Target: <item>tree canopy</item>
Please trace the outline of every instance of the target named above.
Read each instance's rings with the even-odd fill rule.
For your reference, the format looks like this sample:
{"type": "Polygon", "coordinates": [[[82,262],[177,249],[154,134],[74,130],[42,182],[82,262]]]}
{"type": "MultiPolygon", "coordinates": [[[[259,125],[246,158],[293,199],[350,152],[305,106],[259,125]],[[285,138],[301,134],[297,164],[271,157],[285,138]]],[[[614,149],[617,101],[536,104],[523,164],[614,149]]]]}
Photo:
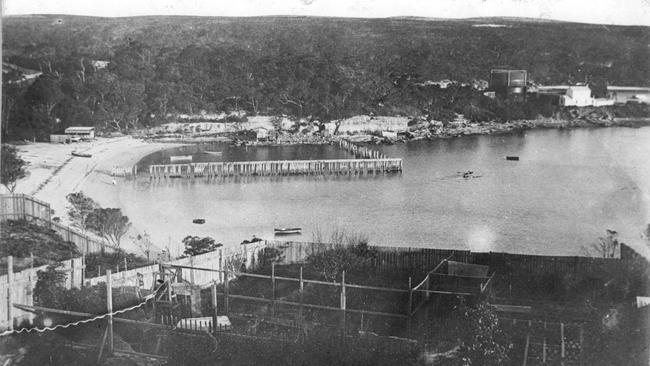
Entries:
{"type": "Polygon", "coordinates": [[[85,195],[81,191],[68,194],[66,197],[71,206],[69,213],[70,218],[78,224],[84,231],[88,228],[87,223],[88,216],[97,208],[100,206],[93,200],[89,197],[85,195]]]}
{"type": "Polygon", "coordinates": [[[90,212],[86,220],[88,228],[92,230],[110,242],[115,246],[119,248],[121,244],[121,239],[128,231],[131,225],[128,217],[122,214],[121,208],[96,208],[91,212],[90,212]]]}
{"type": "Polygon", "coordinates": [[[1,182],[12,194],[16,187],[17,181],[25,177],[26,176],[26,172],[25,168],[27,163],[18,156],[17,150],[14,146],[6,144],[2,144],[1,151],[1,163],[0,167],[1,171],[1,182]]]}
{"type": "Polygon", "coordinates": [[[216,243],[214,239],[210,237],[205,237],[201,238],[197,236],[188,235],[182,241],[185,249],[183,254],[186,256],[193,256],[202,254],[214,251],[223,245],[219,243],[216,243]]]}
{"type": "Polygon", "coordinates": [[[49,133],[60,133],[70,125],[95,126],[100,131],[118,131],[164,123],[170,114],[231,111],[332,120],[360,114],[409,115],[421,114],[443,119],[458,112],[473,120],[497,119],[503,120],[550,114],[549,105],[533,101],[516,104],[495,102],[470,88],[439,89],[421,86],[423,82],[447,79],[469,84],[477,80],[488,80],[491,67],[508,67],[528,70],[533,81],[545,83],[574,83],[588,78],[596,84],[650,85],[649,51],[650,33],[647,27],[609,27],[605,33],[599,25],[505,21],[510,28],[476,28],[468,21],[360,20],[310,18],[263,18],[226,20],[219,18],[143,18],[135,22],[123,19],[101,19],[67,16],[54,27],[51,23],[61,15],[38,18],[7,18],[3,25],[5,61],[44,73],[30,84],[4,81],[2,131],[4,138],[46,140],[49,133]]]}

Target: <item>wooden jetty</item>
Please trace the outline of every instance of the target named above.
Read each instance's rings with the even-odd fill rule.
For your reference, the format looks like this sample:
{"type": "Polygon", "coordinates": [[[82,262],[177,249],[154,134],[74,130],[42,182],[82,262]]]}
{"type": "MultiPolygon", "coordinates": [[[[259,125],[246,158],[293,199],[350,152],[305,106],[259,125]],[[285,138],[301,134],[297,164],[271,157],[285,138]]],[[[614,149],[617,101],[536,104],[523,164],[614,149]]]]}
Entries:
{"type": "Polygon", "coordinates": [[[137,174],[138,169],[135,165],[131,167],[124,167],[114,166],[111,171],[111,176],[124,177],[134,176],[133,177],[137,176],[137,174]]]}
{"type": "Polygon", "coordinates": [[[345,159],[323,160],[299,160],[228,162],[215,162],[176,164],[150,165],[149,174],[151,178],[156,179],[178,177],[190,178],[197,177],[258,176],[287,175],[315,175],[338,174],[371,174],[397,172],[402,172],[402,159],[386,158],[379,159],[345,159]]]}
{"type": "Polygon", "coordinates": [[[363,159],[387,159],[388,157],[380,152],[369,148],[364,146],[360,146],[346,140],[340,139],[338,142],[339,147],[346,150],[354,155],[355,157],[363,159]]]}

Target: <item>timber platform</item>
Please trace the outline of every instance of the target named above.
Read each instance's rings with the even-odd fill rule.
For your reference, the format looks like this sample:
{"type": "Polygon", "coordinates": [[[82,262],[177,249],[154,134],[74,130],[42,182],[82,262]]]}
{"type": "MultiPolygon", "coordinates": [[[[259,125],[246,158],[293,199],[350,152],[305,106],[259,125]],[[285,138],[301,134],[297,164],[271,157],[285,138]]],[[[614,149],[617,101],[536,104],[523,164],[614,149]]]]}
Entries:
{"type": "Polygon", "coordinates": [[[254,176],[297,175],[359,174],[374,174],[402,172],[402,159],[394,158],[382,158],[380,159],[344,159],[322,160],[300,160],[266,161],[226,162],[214,162],[198,163],[153,165],[149,166],[149,176],[153,179],[171,178],[180,177],[184,178],[205,177],[254,176]]]}

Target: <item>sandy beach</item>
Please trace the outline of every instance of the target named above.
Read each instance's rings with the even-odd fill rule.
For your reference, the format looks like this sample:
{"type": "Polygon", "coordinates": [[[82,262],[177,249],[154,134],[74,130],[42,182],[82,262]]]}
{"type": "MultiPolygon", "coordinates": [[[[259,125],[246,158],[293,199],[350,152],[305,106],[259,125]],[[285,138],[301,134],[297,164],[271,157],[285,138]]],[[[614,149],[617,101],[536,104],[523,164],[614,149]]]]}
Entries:
{"type": "MultiPolygon", "coordinates": [[[[69,205],[65,197],[68,193],[82,191],[104,207],[124,208],[119,199],[119,185],[123,178],[116,178],[114,183],[110,173],[113,167],[131,167],[145,156],[158,150],[180,146],[181,144],[158,143],[146,142],[128,136],[117,138],[99,138],[93,141],[67,144],[35,143],[18,146],[20,156],[28,162],[28,176],[19,181],[16,188],[16,193],[25,193],[49,203],[54,211],[53,217],[59,217],[64,224],[70,224],[68,213],[69,205]],[[90,158],[71,156],[73,151],[91,154],[90,158]]],[[[127,236],[142,232],[144,228],[132,227],[129,233],[123,238],[122,247],[128,251],[135,250],[127,236]]]]}

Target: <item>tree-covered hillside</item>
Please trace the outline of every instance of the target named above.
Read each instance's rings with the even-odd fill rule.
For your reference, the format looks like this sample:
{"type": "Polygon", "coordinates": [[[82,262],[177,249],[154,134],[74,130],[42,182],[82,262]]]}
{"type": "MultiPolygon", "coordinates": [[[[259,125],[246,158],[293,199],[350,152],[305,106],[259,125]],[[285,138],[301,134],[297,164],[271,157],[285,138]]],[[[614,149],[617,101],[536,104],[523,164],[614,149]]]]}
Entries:
{"type": "Polygon", "coordinates": [[[491,67],[527,68],[532,81],[547,84],[589,80],[621,85],[650,85],[650,28],[488,19],[505,27],[477,27],[483,20],[446,21],[401,18],[387,19],[354,19],[287,17],[229,18],[197,17],[159,17],[103,18],[46,15],[7,17],[3,19],[3,61],[45,73],[33,83],[5,84],[3,96],[3,135],[12,138],[44,138],[50,133],[60,132],[68,125],[94,125],[102,129],[121,129],[158,123],[168,113],[194,113],[245,109],[251,113],[285,114],[329,120],[364,113],[412,115],[447,108],[439,103],[455,99],[448,92],[442,99],[414,85],[421,81],[447,79],[465,82],[477,79],[488,80],[491,67]],[[110,61],[106,66],[95,61],[110,61]]]}

